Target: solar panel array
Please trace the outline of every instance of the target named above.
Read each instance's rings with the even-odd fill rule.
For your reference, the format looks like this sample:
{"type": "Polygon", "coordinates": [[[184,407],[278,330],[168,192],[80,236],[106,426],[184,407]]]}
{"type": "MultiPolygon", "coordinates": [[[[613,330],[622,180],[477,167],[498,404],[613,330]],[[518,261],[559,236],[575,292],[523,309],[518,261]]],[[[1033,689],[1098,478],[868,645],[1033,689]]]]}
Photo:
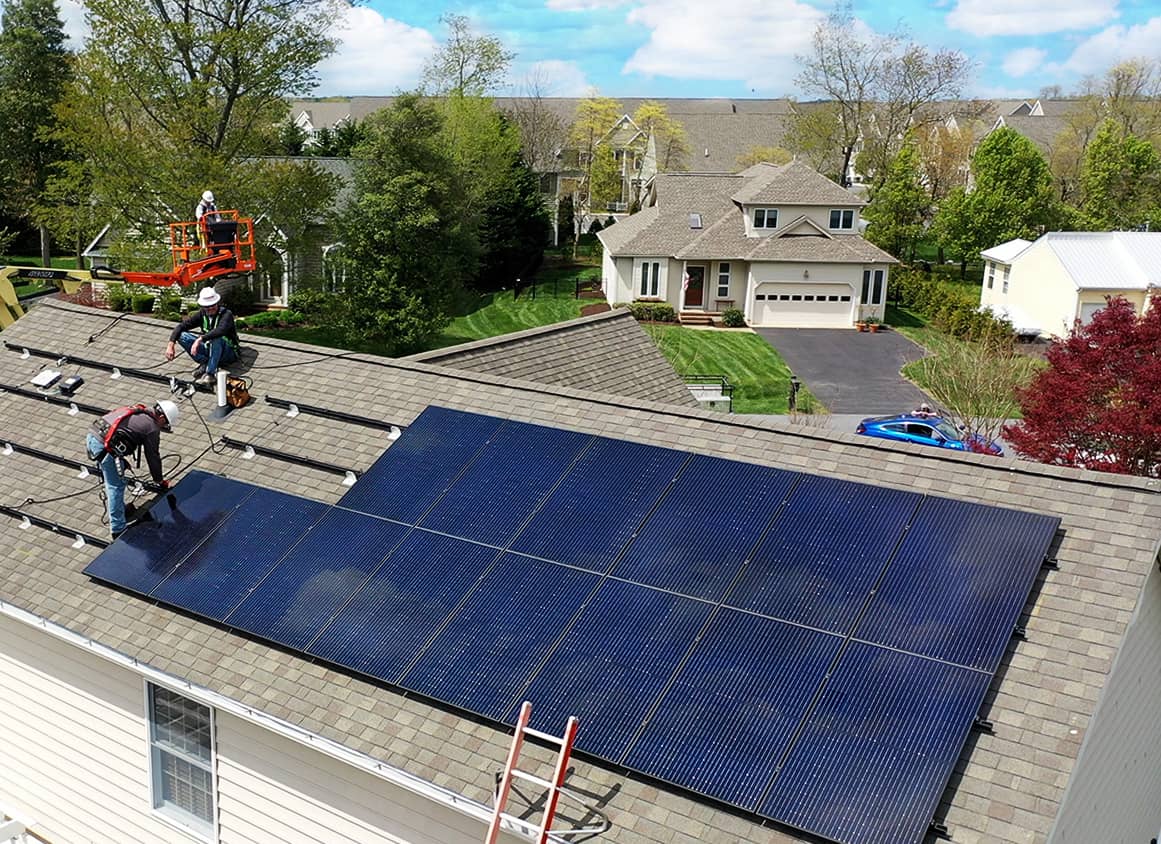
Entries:
{"type": "Polygon", "coordinates": [[[85,569],[91,576],[247,633],[504,724],[513,725],[521,700],[533,700],[534,728],[558,731],[569,714],[580,718],[579,751],[836,842],[921,842],[1060,520],[1055,518],[816,476],[439,408],[429,407],[335,507],[194,471],[152,509],[154,520],[128,531],[85,569]]]}

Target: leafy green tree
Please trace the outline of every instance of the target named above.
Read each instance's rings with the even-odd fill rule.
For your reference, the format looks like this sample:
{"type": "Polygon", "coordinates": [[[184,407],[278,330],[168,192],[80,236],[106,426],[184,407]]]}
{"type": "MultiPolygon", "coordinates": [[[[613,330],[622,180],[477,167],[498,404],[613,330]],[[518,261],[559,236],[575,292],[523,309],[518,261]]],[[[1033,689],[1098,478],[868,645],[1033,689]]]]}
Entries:
{"type": "Polygon", "coordinates": [[[609,204],[620,201],[622,197],[623,179],[613,148],[608,144],[601,144],[595,149],[589,171],[589,200],[587,210],[591,213],[597,213],[607,208],[609,204]]]}
{"type": "MultiPolygon", "coordinates": [[[[577,106],[577,112],[569,133],[569,140],[578,158],[578,165],[582,173],[574,186],[574,220],[579,222],[588,215],[590,208],[600,208],[606,202],[620,198],[620,179],[614,196],[608,184],[608,158],[612,157],[612,150],[607,145],[608,156],[598,163],[598,150],[602,141],[612,130],[623,114],[622,106],[617,100],[594,95],[581,100],[577,106]],[[597,181],[597,197],[593,196],[594,171],[597,181]]],[[[580,236],[579,225],[574,227],[574,236],[580,236]]]]}
{"type": "Polygon", "coordinates": [[[440,20],[448,29],[448,39],[429,61],[423,72],[424,89],[435,94],[458,93],[462,95],[479,96],[495,90],[504,83],[510,65],[515,55],[504,48],[500,40],[491,36],[475,34],[467,16],[449,13],[441,16],[440,20]]]}
{"type": "Polygon", "coordinates": [[[148,237],[150,228],[165,220],[189,218],[200,192],[210,186],[227,204],[243,181],[239,161],[269,149],[272,130],[286,117],[285,97],[307,93],[317,82],[316,65],[335,48],[330,32],[335,8],[332,0],[255,0],[251,2],[206,3],[201,0],[87,0],[90,40],[76,63],[76,75],[60,111],[66,141],[91,170],[93,200],[108,219],[132,222],[148,237]]]}
{"type": "Polygon", "coordinates": [[[335,320],[350,338],[382,344],[395,356],[421,349],[449,323],[450,308],[476,270],[478,246],[474,221],[463,213],[464,186],[446,144],[438,108],[414,95],[397,97],[392,106],[366,119],[368,138],[357,151],[356,198],[341,219],[342,259],[346,266],[346,286],[335,320]]]}
{"type": "Polygon", "coordinates": [[[1098,230],[1132,229],[1152,220],[1161,219],[1161,157],[1148,141],[1121,130],[1115,121],[1106,118],[1086,150],[1080,176],[1080,186],[1083,204],[1081,209],[1087,228],[1098,230]]]}
{"type": "Polygon", "coordinates": [[[786,164],[793,160],[793,155],[784,148],[775,146],[754,146],[737,158],[736,162],[739,169],[744,169],[756,164],[765,162],[780,165],[786,164]]]}
{"type": "Polygon", "coordinates": [[[867,238],[896,257],[905,260],[913,258],[915,246],[924,233],[924,219],[928,202],[928,194],[921,180],[919,152],[913,139],[904,144],[890,164],[885,180],[875,189],[870,203],[863,215],[869,222],[867,238]]]}
{"type": "Polygon", "coordinates": [[[37,225],[40,231],[41,260],[48,266],[51,258],[48,215],[43,194],[52,169],[65,158],[66,152],[56,138],[56,106],[63,96],[71,71],[71,60],[65,45],[63,26],[55,0],[8,0],[4,5],[0,33],[0,180],[5,210],[16,217],[37,225]]]}
{"type": "Polygon", "coordinates": [[[836,182],[842,183],[843,163],[842,147],[844,133],[842,119],[843,110],[840,104],[830,101],[816,103],[796,104],[783,140],[786,146],[793,154],[816,170],[836,182]]]}
{"type": "Polygon", "coordinates": [[[683,126],[669,114],[668,110],[664,104],[656,101],[646,101],[638,107],[633,116],[633,121],[642,133],[642,139],[637,146],[637,154],[644,154],[647,147],[652,146],[656,159],[657,170],[663,172],[686,171],[688,164],[689,148],[687,136],[683,126]]]}
{"type": "Polygon", "coordinates": [[[550,220],[539,190],[539,177],[517,157],[512,160],[507,178],[496,186],[486,198],[487,202],[481,216],[479,238],[482,251],[476,287],[484,290],[512,286],[515,278],[531,276],[542,260],[544,247],[550,235],[550,220]]]}
{"type": "Polygon", "coordinates": [[[984,138],[972,159],[971,169],[974,185],[970,192],[962,188],[955,188],[943,202],[933,224],[934,233],[942,246],[961,262],[961,270],[982,250],[1019,237],[1035,239],[1045,227],[1054,222],[1058,213],[1052,195],[1052,175],[1045,160],[1033,142],[1008,127],[1002,127],[984,138]]]}

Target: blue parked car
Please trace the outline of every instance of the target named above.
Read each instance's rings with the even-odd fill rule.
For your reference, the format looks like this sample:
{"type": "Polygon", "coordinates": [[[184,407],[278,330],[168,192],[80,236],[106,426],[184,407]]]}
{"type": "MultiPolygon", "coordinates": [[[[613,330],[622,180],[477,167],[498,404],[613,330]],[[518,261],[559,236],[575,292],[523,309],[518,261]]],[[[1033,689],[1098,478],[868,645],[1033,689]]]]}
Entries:
{"type": "Polygon", "coordinates": [[[1003,455],[1002,448],[996,443],[975,435],[967,436],[948,421],[932,414],[904,414],[893,416],[869,417],[861,421],[856,428],[856,433],[885,439],[916,443],[949,449],[997,455],[1003,455]]]}

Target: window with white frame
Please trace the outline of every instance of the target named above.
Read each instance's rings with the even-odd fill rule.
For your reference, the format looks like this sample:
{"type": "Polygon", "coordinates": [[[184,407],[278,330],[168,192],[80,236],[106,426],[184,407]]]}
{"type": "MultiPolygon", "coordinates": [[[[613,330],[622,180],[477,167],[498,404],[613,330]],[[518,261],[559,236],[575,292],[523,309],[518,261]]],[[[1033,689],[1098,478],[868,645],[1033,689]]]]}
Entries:
{"type": "Polygon", "coordinates": [[[986,285],[987,289],[993,289],[995,273],[995,263],[991,262],[987,262],[987,272],[986,285]]]}
{"type": "Polygon", "coordinates": [[[213,722],[210,708],[160,686],[148,684],[148,712],[150,737],[153,807],[175,821],[208,838],[213,836],[215,803],[213,768],[213,722]]]}
{"type": "Polygon", "coordinates": [[[863,274],[861,303],[865,305],[878,305],[882,303],[885,277],[885,271],[881,269],[866,269],[863,274]]]}
{"type": "Polygon", "coordinates": [[[1009,274],[1010,268],[1006,266],[1002,268],[1002,293],[1007,295],[1009,288],[1009,274]]]}
{"type": "Polygon", "coordinates": [[[773,229],[777,228],[778,210],[770,208],[756,208],[753,213],[753,225],[754,229],[773,229]]]}
{"type": "Polygon", "coordinates": [[[717,286],[717,298],[725,299],[729,297],[730,277],[730,265],[727,261],[719,263],[717,286]]]}
{"type": "Polygon", "coordinates": [[[852,230],[854,227],[854,211],[851,209],[832,209],[830,212],[829,228],[833,230],[852,230]]]}
{"type": "Polygon", "coordinates": [[[661,261],[639,261],[637,270],[638,286],[638,296],[645,298],[657,298],[661,296],[661,282],[660,275],[661,261]]]}

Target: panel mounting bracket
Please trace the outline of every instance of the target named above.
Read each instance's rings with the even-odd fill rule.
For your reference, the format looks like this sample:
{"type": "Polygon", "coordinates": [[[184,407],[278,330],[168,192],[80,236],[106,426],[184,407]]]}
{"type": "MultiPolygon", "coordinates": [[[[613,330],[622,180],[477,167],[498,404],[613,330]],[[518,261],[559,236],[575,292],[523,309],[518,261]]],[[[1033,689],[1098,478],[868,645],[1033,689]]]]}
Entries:
{"type": "Polygon", "coordinates": [[[1059,566],[1057,558],[1048,556],[1046,556],[1042,563],[1042,568],[1049,570],[1059,570],[1059,566]]]}
{"type": "Polygon", "coordinates": [[[1023,641],[1027,641],[1027,632],[1025,627],[1021,625],[1016,625],[1013,629],[1013,636],[1023,641]]]}
{"type": "Polygon", "coordinates": [[[994,725],[991,721],[981,717],[977,717],[973,723],[973,729],[990,735],[994,734],[994,725]]]}
{"type": "Polygon", "coordinates": [[[934,820],[932,820],[929,826],[929,833],[934,837],[943,840],[951,840],[948,828],[944,823],[934,820]]]}

